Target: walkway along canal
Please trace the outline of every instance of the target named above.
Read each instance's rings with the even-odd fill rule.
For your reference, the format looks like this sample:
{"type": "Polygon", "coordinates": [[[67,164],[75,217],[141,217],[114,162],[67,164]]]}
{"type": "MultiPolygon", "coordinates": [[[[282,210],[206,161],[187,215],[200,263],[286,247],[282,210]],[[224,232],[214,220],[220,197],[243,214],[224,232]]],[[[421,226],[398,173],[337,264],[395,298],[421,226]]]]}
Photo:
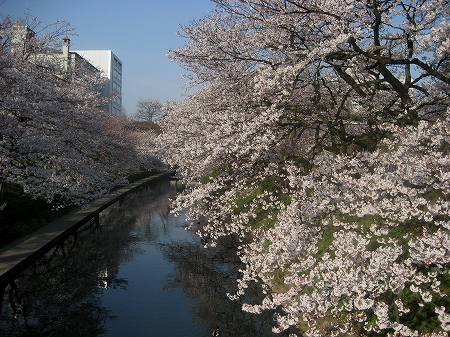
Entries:
{"type": "MultiPolygon", "coordinates": [[[[75,243],[78,236],[78,230],[89,222],[90,225],[95,224],[96,229],[99,229],[100,224],[99,219],[101,212],[137,188],[143,185],[164,177],[168,177],[173,175],[174,171],[169,171],[142,179],[121,188],[85,205],[78,210],[69,213],[28,235],[4,247],[0,248],[0,298],[3,298],[7,286],[9,285],[12,292],[16,290],[15,279],[21,272],[32,264],[40,257],[52,249],[56,250],[61,249],[64,254],[65,251],[64,245],[67,240],[68,236],[72,235],[75,243]]],[[[2,303],[0,301],[0,313],[2,303]]]]}
{"type": "Polygon", "coordinates": [[[213,249],[204,249],[197,237],[185,229],[186,221],[184,214],[176,216],[170,214],[170,199],[176,192],[167,179],[161,179],[129,193],[126,197],[103,211],[98,219],[100,226],[86,224],[79,229],[77,237],[69,236],[60,248],[49,251],[20,273],[13,284],[9,286],[3,300],[3,308],[0,318],[0,336],[121,336],[196,337],[208,336],[253,337],[273,336],[270,330],[272,314],[258,317],[241,312],[241,303],[228,300],[226,291],[233,291],[238,266],[233,253],[223,246],[213,249]]]}

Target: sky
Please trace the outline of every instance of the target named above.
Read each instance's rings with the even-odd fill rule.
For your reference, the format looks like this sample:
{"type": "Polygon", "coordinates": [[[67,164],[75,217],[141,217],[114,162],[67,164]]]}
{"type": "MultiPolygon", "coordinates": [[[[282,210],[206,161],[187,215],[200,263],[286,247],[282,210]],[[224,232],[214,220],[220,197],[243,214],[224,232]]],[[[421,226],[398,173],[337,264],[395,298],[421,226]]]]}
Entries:
{"type": "Polygon", "coordinates": [[[44,24],[49,24],[59,20],[64,20],[70,23],[75,29],[77,36],[71,36],[71,50],[98,49],[112,50],[121,60],[123,65],[123,81],[122,85],[123,105],[128,115],[132,115],[135,111],[138,100],[145,98],[154,98],[162,101],[169,100],[179,100],[184,92],[183,86],[184,82],[182,68],[168,59],[167,52],[181,46],[186,42],[176,34],[180,29],[180,25],[187,25],[195,19],[205,16],[214,5],[208,0],[0,0],[0,19],[9,16],[15,18],[23,18],[28,15],[37,17],[44,24]]]}

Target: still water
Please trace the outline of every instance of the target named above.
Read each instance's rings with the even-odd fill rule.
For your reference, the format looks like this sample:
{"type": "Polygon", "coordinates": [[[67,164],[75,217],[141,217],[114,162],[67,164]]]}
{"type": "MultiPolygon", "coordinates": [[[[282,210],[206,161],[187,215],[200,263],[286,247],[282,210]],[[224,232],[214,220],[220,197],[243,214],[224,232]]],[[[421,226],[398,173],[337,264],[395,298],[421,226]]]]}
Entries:
{"type": "Polygon", "coordinates": [[[184,337],[222,336],[237,337],[256,337],[273,336],[270,330],[272,314],[257,317],[241,312],[241,303],[226,298],[226,291],[233,291],[238,267],[233,253],[224,246],[214,249],[205,249],[195,235],[185,229],[186,220],[184,215],[170,215],[170,200],[176,192],[167,181],[161,181],[137,191],[102,213],[100,231],[88,226],[76,238],[68,239],[63,248],[50,252],[33,268],[29,268],[17,281],[17,293],[10,292],[8,301],[4,301],[0,321],[0,336],[94,336],[117,337],[131,336],[184,337]]]}

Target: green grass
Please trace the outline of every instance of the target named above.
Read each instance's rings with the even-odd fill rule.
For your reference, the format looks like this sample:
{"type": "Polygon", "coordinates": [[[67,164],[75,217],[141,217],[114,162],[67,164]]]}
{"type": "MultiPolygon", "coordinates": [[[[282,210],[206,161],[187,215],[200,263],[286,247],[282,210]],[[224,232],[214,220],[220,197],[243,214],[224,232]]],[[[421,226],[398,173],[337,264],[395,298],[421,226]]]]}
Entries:
{"type": "Polygon", "coordinates": [[[257,216],[253,221],[250,221],[250,225],[253,230],[264,229],[269,229],[273,227],[275,225],[276,221],[276,216],[275,216],[270,212],[266,211],[262,211],[261,213],[256,212],[257,216]],[[271,219],[267,216],[272,215],[271,219]]]}
{"type": "Polygon", "coordinates": [[[316,259],[318,260],[327,252],[329,252],[333,257],[334,253],[329,251],[333,241],[334,237],[334,233],[336,229],[336,228],[332,226],[328,226],[324,231],[322,235],[322,237],[319,241],[317,245],[317,250],[316,259]]]}
{"type": "Polygon", "coordinates": [[[266,252],[268,251],[270,246],[272,245],[272,241],[271,241],[267,239],[265,239],[262,244],[263,251],[266,252]]]}
{"type": "Polygon", "coordinates": [[[228,169],[228,167],[224,166],[219,166],[215,168],[214,168],[210,173],[202,177],[201,178],[200,180],[201,184],[206,184],[211,182],[216,178],[227,171],[228,169]]]}
{"type": "MultiPolygon", "coordinates": [[[[273,176],[265,179],[258,184],[253,186],[250,186],[243,190],[231,203],[232,208],[235,215],[250,211],[250,206],[255,200],[266,192],[270,192],[278,197],[281,202],[285,205],[291,204],[292,200],[290,196],[281,193],[281,188],[285,182],[279,177],[273,176]]],[[[276,207],[270,207],[264,210],[259,205],[253,210],[257,217],[249,222],[250,225],[253,230],[272,228],[276,222],[277,216],[280,210],[276,207]]]]}
{"type": "Polygon", "coordinates": [[[447,196],[446,195],[443,190],[439,189],[434,189],[424,194],[423,197],[428,201],[432,203],[436,203],[439,199],[443,199],[447,196]]]}
{"type": "MultiPolygon", "coordinates": [[[[440,323],[434,310],[437,304],[434,300],[430,303],[426,303],[422,306],[418,305],[421,300],[421,298],[419,294],[411,292],[409,288],[405,288],[399,295],[404,304],[409,308],[410,308],[410,312],[400,317],[399,321],[413,329],[417,330],[423,333],[430,333],[439,329],[440,327],[440,323]]],[[[393,305],[391,304],[390,308],[392,309],[393,305]]]]}
{"type": "Polygon", "coordinates": [[[355,215],[345,214],[337,214],[336,219],[342,222],[347,223],[353,223],[357,224],[360,230],[364,232],[369,231],[370,227],[375,224],[380,224],[384,223],[384,219],[381,216],[377,215],[373,215],[369,214],[362,217],[359,217],[355,215]]]}
{"type": "Polygon", "coordinates": [[[286,274],[286,272],[282,270],[278,269],[273,273],[272,284],[272,291],[275,293],[285,293],[289,290],[289,286],[284,283],[284,278],[286,274]]]}

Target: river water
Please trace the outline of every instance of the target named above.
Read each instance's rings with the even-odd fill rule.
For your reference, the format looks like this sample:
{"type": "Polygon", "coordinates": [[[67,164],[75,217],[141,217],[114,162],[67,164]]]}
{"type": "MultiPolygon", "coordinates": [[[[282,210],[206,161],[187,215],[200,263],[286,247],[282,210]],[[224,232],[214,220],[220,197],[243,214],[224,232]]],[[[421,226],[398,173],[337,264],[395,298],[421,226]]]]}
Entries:
{"type": "Polygon", "coordinates": [[[68,239],[63,249],[50,252],[33,268],[29,268],[16,282],[17,292],[10,292],[11,301],[5,299],[0,317],[0,336],[53,336],[57,337],[74,336],[94,336],[117,337],[133,336],[184,337],[222,336],[237,337],[255,337],[274,336],[270,331],[272,314],[258,317],[241,312],[241,303],[227,299],[226,292],[234,290],[234,282],[238,267],[233,253],[223,246],[216,249],[205,249],[195,235],[185,229],[186,220],[183,214],[177,216],[170,214],[170,200],[176,192],[169,182],[163,180],[132,193],[123,200],[102,213],[100,230],[86,226],[76,239],[68,239]]]}

